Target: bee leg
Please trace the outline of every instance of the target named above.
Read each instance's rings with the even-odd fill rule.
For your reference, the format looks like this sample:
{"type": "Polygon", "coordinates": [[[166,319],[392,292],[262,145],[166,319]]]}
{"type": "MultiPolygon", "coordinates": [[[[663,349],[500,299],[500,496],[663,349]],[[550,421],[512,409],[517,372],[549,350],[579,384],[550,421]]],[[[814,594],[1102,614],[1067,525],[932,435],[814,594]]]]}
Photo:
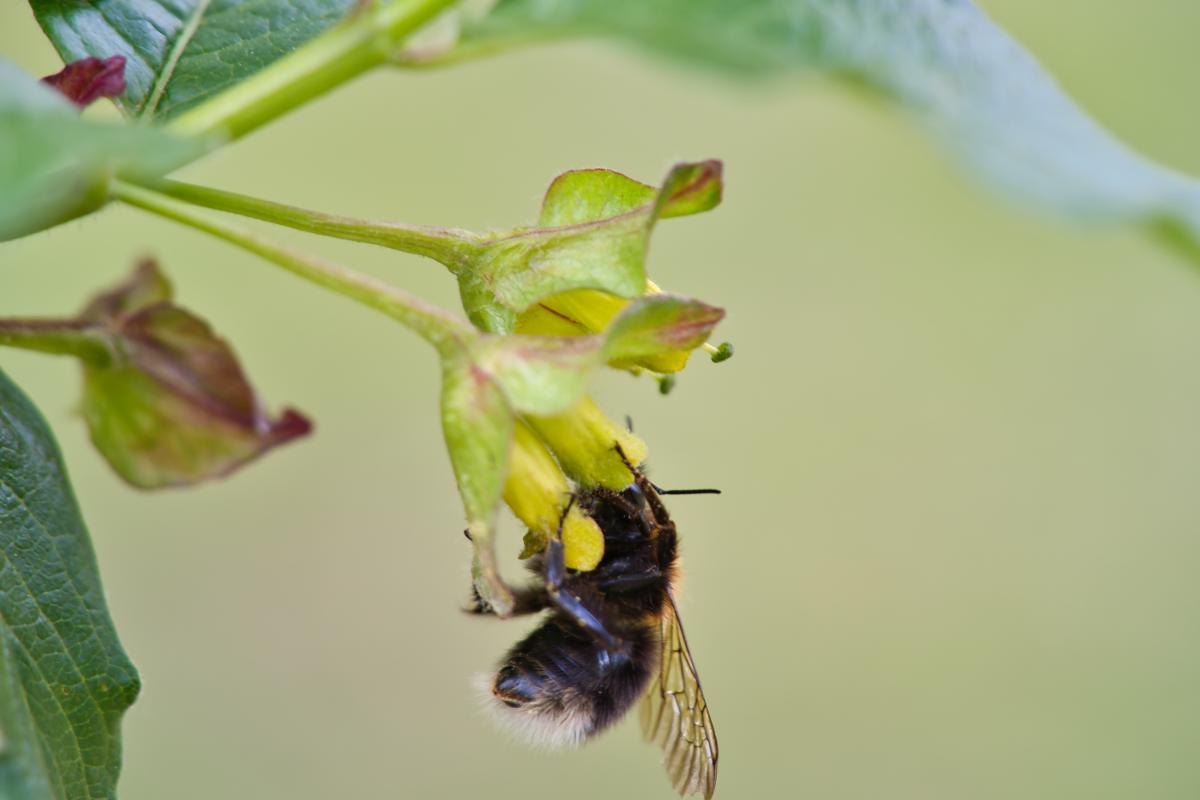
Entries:
{"type": "Polygon", "coordinates": [[[603,498],[604,501],[618,508],[631,520],[637,520],[641,519],[641,513],[637,506],[619,493],[615,491],[600,487],[589,490],[592,496],[603,498]]]}
{"type": "Polygon", "coordinates": [[[595,613],[577,596],[564,587],[567,576],[562,532],[563,524],[575,501],[572,495],[562,513],[555,536],[548,539],[545,552],[543,567],[545,590],[551,604],[569,617],[610,653],[626,653],[629,648],[628,643],[611,633],[595,613]]]}
{"type": "MultiPolygon", "coordinates": [[[[529,586],[512,589],[513,606],[509,616],[514,616],[534,614],[548,608],[551,604],[545,589],[539,586],[529,586]]],[[[462,610],[466,613],[476,615],[494,615],[495,611],[489,603],[481,597],[476,587],[472,584],[470,597],[467,604],[462,610]]]]}
{"type": "Polygon", "coordinates": [[[551,604],[564,613],[591,636],[610,653],[627,653],[629,649],[628,643],[611,633],[593,611],[578,597],[565,588],[566,570],[564,559],[564,550],[561,538],[549,539],[547,544],[545,566],[545,588],[551,604]]]}
{"type": "Polygon", "coordinates": [[[664,577],[661,569],[653,565],[648,565],[643,568],[614,577],[599,583],[599,588],[606,593],[618,593],[634,591],[638,591],[657,584],[661,585],[664,577]]]}

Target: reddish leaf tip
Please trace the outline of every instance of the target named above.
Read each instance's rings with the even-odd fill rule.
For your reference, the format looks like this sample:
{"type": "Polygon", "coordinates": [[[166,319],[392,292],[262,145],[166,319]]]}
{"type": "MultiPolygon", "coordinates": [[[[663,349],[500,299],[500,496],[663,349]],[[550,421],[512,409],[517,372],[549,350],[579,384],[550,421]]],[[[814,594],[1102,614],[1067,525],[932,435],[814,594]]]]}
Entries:
{"type": "Polygon", "coordinates": [[[282,444],[310,434],[314,428],[313,422],[303,414],[291,408],[283,410],[282,416],[271,424],[270,437],[273,445],[282,444]]]}
{"type": "Polygon", "coordinates": [[[703,161],[691,163],[687,162],[676,164],[672,171],[692,170],[695,174],[687,182],[675,189],[672,195],[672,199],[676,199],[698,191],[705,190],[712,184],[723,185],[723,161],[716,159],[709,159],[703,161]]]}
{"type": "Polygon", "coordinates": [[[42,78],[43,82],[53,87],[82,109],[101,97],[115,98],[125,93],[126,87],[124,75],[126,60],[123,56],[115,55],[104,59],[88,57],[67,64],[59,73],[42,78]]]}

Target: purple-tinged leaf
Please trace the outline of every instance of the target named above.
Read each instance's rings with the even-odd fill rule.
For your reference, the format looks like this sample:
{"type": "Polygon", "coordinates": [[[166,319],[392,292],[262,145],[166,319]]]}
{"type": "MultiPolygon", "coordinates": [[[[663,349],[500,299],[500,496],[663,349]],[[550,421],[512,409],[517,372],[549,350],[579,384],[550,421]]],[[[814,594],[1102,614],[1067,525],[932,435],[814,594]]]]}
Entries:
{"type": "Polygon", "coordinates": [[[274,420],[266,414],[229,345],[214,333],[205,321],[171,303],[171,287],[152,261],[142,263],[128,282],[92,300],[82,316],[103,325],[120,344],[121,358],[108,368],[85,365],[85,396],[82,410],[96,445],[124,479],[141,488],[186,485],[227,474],[270,449],[311,432],[311,423],[296,411],[288,410],[274,420]]]}
{"type": "Polygon", "coordinates": [[[126,60],[123,56],[115,55],[105,59],[90,57],[79,59],[68,64],[59,72],[41,79],[43,83],[50,85],[82,109],[100,98],[116,98],[124,94],[126,87],[124,75],[126,60]]]}
{"type": "Polygon", "coordinates": [[[0,343],[80,356],[84,371],[84,396],[81,407],[95,445],[120,476],[133,485],[145,489],[188,485],[227,474],[271,449],[311,432],[310,421],[291,409],[274,419],[265,412],[229,345],[202,319],[173,303],[171,285],[152,261],[145,261],[124,283],[94,298],[77,318],[66,320],[0,320],[0,343]]]}

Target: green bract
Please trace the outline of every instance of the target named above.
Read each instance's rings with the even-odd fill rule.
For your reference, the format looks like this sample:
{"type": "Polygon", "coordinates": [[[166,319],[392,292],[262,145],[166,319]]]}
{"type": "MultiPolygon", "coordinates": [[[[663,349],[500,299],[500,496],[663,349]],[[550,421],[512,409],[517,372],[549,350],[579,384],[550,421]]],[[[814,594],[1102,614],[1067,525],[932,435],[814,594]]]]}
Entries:
{"type": "Polygon", "coordinates": [[[69,484],[59,451],[44,420],[26,397],[0,371],[0,734],[0,796],[8,800],[97,800],[114,797],[121,760],[120,725],[122,715],[139,693],[139,677],[119,643],[107,610],[90,541],[69,484]]]}
{"type": "Polygon", "coordinates": [[[658,219],[707,211],[719,204],[722,187],[720,162],[708,161],[674,166],[658,190],[610,170],[581,170],[562,174],[548,187],[537,226],[481,236],[480,246],[464,253],[460,260],[445,262],[458,278],[463,305],[472,321],[483,329],[503,333],[513,331],[519,314],[549,295],[576,289],[598,289],[628,299],[646,292],[646,257],[653,228],[658,219]]]}

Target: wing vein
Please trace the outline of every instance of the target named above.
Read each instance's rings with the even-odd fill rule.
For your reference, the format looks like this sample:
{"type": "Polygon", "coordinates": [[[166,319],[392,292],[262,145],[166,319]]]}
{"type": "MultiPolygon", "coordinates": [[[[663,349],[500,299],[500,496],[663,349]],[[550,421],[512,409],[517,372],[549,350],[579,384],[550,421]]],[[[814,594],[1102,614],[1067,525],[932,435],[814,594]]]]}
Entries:
{"type": "Polygon", "coordinates": [[[660,662],[658,673],[644,697],[641,712],[643,733],[646,739],[656,742],[662,749],[666,771],[675,790],[683,795],[700,795],[710,799],[715,789],[718,757],[717,738],[673,597],[661,623],[660,662]]]}

